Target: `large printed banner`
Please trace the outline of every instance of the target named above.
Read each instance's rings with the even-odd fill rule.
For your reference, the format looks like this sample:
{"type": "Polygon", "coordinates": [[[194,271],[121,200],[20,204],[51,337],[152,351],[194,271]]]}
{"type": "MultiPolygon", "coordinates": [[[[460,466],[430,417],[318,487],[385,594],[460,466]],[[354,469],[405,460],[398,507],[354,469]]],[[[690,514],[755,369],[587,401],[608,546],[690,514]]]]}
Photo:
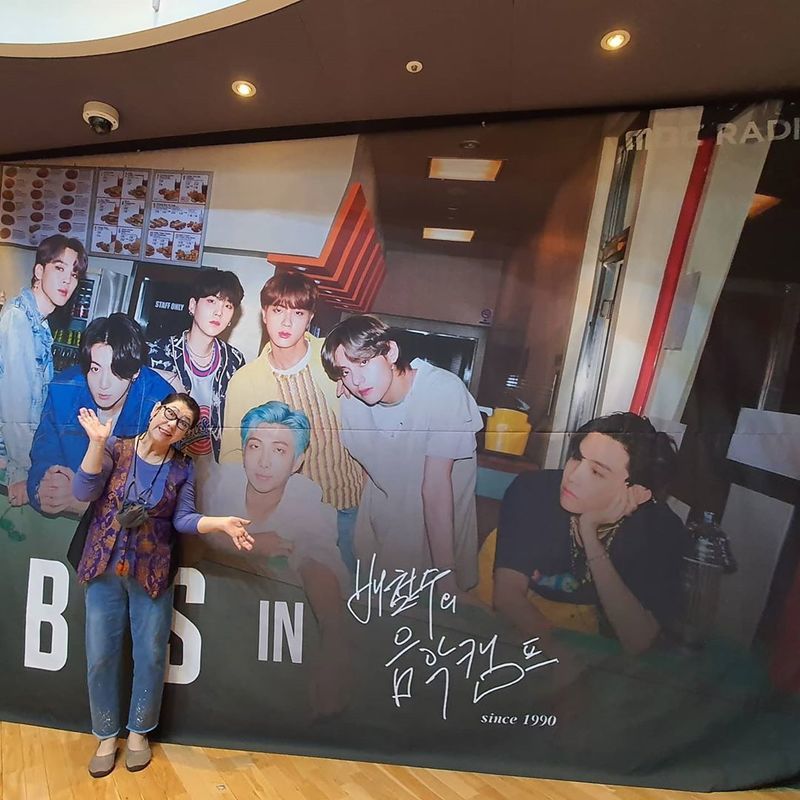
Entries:
{"type": "MultiPolygon", "coordinates": [[[[792,103],[754,105],[679,109],[371,135],[354,140],[350,171],[326,213],[322,195],[308,212],[280,181],[260,195],[300,243],[309,218],[324,215],[325,241],[288,251],[266,233],[259,258],[239,244],[230,206],[211,198],[203,220],[210,231],[202,264],[114,267],[65,234],[44,238],[36,249],[0,242],[0,450],[4,490],[0,498],[0,717],[88,732],[84,588],[65,555],[86,505],[73,492],[88,440],[77,411],[90,407],[121,441],[168,422],[160,402],[173,391],[190,392],[201,415],[180,446],[192,457],[197,511],[246,518],[256,546],[239,552],[224,533],[175,535],[175,598],[159,738],[171,741],[571,779],[707,790],[789,783],[800,773],[800,525],[796,511],[800,463],[800,292],[796,246],[800,125],[792,103]]],[[[148,544],[116,525],[100,537],[113,570],[141,583],[148,544]]],[[[331,188],[312,169],[292,177],[304,201],[331,188]]],[[[226,199],[227,163],[211,161],[217,195],[226,199]]],[[[236,207],[251,232],[260,207],[236,207]]],[[[313,142],[293,142],[298,162],[313,142]]],[[[94,504],[117,503],[110,488],[94,504]]],[[[131,675],[121,684],[126,708],[131,675]]]]}

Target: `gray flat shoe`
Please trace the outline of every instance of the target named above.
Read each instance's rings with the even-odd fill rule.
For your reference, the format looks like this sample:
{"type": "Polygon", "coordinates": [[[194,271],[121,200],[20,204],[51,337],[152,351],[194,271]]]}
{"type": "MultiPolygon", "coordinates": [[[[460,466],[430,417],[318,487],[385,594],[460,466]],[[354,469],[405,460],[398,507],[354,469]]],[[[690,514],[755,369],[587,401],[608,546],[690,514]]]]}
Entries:
{"type": "Polygon", "coordinates": [[[99,756],[95,754],[91,759],[88,768],[89,774],[94,778],[100,778],[109,774],[113,771],[115,763],[116,752],[116,748],[113,752],[107,755],[99,756]]]}
{"type": "Polygon", "coordinates": [[[126,747],[126,766],[129,771],[133,772],[141,770],[147,767],[151,760],[152,756],[149,741],[147,745],[144,749],[138,750],[133,750],[126,747]]]}

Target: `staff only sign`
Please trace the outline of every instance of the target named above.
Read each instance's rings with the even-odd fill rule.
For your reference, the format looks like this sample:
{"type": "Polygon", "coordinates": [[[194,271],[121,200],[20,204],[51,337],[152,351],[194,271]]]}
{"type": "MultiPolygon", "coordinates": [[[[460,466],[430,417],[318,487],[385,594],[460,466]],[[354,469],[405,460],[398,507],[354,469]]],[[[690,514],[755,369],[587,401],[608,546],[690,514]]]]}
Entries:
{"type": "MultiPolygon", "coordinates": [[[[90,156],[70,164],[3,164],[0,227],[0,581],[3,587],[0,714],[4,719],[98,733],[103,726],[150,730],[159,740],[581,780],[708,790],[791,782],[797,776],[800,586],[797,498],[800,433],[800,285],[794,273],[798,205],[791,179],[800,158],[793,103],[772,101],[746,107],[657,110],[419,131],[176,151],[174,163],[215,180],[184,194],[193,236],[206,236],[194,262],[152,264],[109,243],[108,255],[87,256],[93,225],[73,237],[31,224],[37,173],[77,172],[89,199],[98,195],[90,156]],[[458,143],[478,136],[480,145],[466,156],[458,143]]],[[[184,223],[163,213],[158,247],[173,248],[184,223]]],[[[151,175],[147,152],[123,158],[135,174],[151,175]]],[[[124,198],[103,198],[102,215],[118,221],[124,198]]],[[[179,170],[165,191],[183,198],[179,170]]],[[[148,225],[147,211],[126,225],[148,225]]]]}

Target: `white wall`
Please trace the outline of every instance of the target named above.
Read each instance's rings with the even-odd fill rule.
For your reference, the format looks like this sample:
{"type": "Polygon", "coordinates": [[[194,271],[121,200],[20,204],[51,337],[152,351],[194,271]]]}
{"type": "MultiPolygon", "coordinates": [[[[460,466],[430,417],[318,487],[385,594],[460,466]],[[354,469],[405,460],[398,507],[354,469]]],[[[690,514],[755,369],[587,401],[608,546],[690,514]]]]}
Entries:
{"type": "Polygon", "coordinates": [[[722,577],[716,619],[716,631],[747,647],[751,644],[769,597],[769,592],[785,539],[795,511],[796,506],[732,483],[721,525],[728,537],[732,551],[739,565],[736,572],[722,577]]]}
{"type": "MultiPolygon", "coordinates": [[[[647,408],[648,414],[668,419],[679,419],[682,414],[705,344],[717,303],[730,267],[769,149],[769,142],[749,142],[743,144],[724,142],[717,146],[707,186],[684,267],[684,273],[700,273],[700,282],[681,350],[663,350],[647,408]]],[[[765,120],[777,116],[778,110],[771,104],[762,104],[736,119],[737,128],[742,129],[752,120],[765,120]]]]}
{"type": "MultiPolygon", "coordinates": [[[[628,409],[638,375],[677,220],[696,153],[696,144],[687,136],[669,136],[668,131],[697,129],[703,111],[699,107],[654,112],[639,209],[630,243],[602,407],[604,413],[628,409]]],[[[719,296],[728,272],[769,147],[768,142],[731,143],[723,141],[716,148],[706,188],[684,264],[683,273],[700,272],[700,283],[681,350],[663,350],[646,410],[649,415],[666,420],[680,419],[696,371],[719,296]]],[[[735,121],[742,130],[751,119],[765,120],[777,114],[775,105],[764,104],[751,109],[735,121]]]]}
{"type": "Polygon", "coordinates": [[[601,242],[603,222],[612,179],[617,147],[617,137],[609,136],[604,139],[600,159],[594,198],[590,217],[570,330],[554,412],[550,438],[544,468],[557,468],[560,464],[561,454],[567,432],[567,425],[579,355],[589,313],[597,267],[598,252],[601,242]]]}
{"type": "Polygon", "coordinates": [[[206,238],[206,246],[262,251],[298,253],[315,256],[319,254],[351,173],[357,140],[356,135],[330,138],[191,148],[86,156],[75,159],[50,159],[45,163],[105,166],[121,166],[214,171],[206,238]]]}
{"type": "Polygon", "coordinates": [[[703,108],[694,107],[657,111],[652,114],[649,139],[639,208],[629,244],[622,289],[618,301],[610,362],[600,407],[605,414],[629,408],[651,324],[667,258],[672,241],[679,212],[697,149],[696,141],[660,136],[662,130],[688,129],[699,126],[703,108]],[[653,146],[662,141],[663,146],[653,146]]]}
{"type": "Polygon", "coordinates": [[[0,249],[0,290],[5,293],[6,299],[10,299],[19,293],[22,288],[29,286],[34,259],[33,255],[34,251],[14,246],[3,245],[0,249]]]}
{"type": "Polygon", "coordinates": [[[503,266],[501,261],[425,253],[422,244],[419,251],[390,250],[386,252],[387,274],[374,303],[374,312],[474,325],[481,323],[481,310],[487,308],[495,309],[503,266]]]}
{"type": "Polygon", "coordinates": [[[367,207],[372,215],[374,223],[378,224],[380,218],[378,204],[377,183],[373,159],[368,137],[359,135],[354,155],[351,176],[351,183],[361,183],[364,193],[367,207]]]}
{"type": "MultiPolygon", "coordinates": [[[[232,270],[237,273],[246,292],[241,317],[229,340],[250,359],[257,353],[261,337],[259,290],[275,270],[265,259],[266,252],[293,253],[308,256],[319,255],[351,176],[357,144],[356,135],[329,138],[87,156],[74,159],[51,159],[42,163],[140,167],[213,171],[203,264],[232,270]]],[[[0,286],[10,298],[28,283],[33,260],[34,249],[2,246],[0,250],[0,286]]],[[[132,263],[113,259],[92,258],[91,263],[99,269],[129,270],[132,263]]]]}

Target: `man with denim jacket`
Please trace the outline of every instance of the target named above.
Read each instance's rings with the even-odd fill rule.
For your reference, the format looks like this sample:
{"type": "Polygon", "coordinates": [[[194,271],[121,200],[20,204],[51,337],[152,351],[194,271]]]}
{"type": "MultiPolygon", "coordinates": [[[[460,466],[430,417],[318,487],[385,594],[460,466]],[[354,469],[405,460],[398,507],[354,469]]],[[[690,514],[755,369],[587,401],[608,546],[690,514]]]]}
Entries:
{"type": "Polygon", "coordinates": [[[30,449],[47,394],[48,386],[53,377],[52,336],[46,320],[50,313],[69,302],[80,278],[85,274],[88,261],[83,244],[76,239],[57,234],[43,240],[37,250],[31,278],[31,286],[5,304],[0,314],[0,453],[6,458],[5,483],[8,488],[9,504],[20,507],[28,502],[26,483],[30,464],[30,449]]]}

